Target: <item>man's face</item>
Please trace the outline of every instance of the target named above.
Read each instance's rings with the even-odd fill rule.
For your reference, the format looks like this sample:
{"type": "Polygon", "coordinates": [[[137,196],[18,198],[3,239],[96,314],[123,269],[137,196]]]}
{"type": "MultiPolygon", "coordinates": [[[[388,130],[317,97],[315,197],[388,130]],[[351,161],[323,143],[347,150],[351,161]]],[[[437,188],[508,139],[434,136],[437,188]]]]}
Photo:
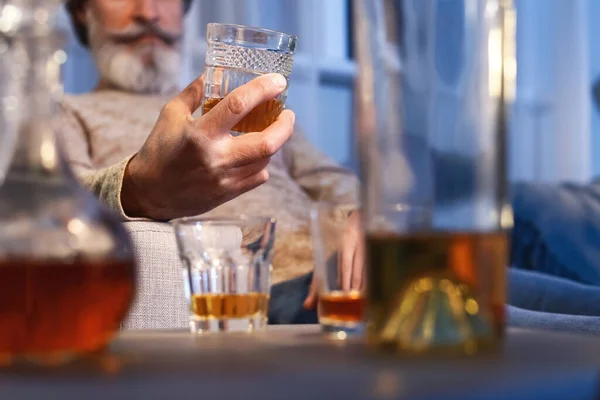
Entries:
{"type": "Polygon", "coordinates": [[[147,93],[165,92],[176,87],[179,63],[179,44],[182,33],[182,0],[89,0],[84,18],[88,26],[89,41],[102,78],[110,84],[120,89],[136,92],[147,93]]]}

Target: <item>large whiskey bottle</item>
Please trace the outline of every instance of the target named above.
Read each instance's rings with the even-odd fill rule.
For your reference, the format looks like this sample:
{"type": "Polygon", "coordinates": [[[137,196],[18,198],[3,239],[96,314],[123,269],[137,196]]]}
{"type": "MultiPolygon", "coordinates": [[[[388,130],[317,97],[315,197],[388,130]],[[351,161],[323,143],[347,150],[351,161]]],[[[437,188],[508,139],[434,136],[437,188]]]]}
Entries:
{"type": "Polygon", "coordinates": [[[367,244],[368,340],[377,348],[408,354],[472,354],[499,347],[504,329],[505,276],[508,251],[508,231],[512,225],[512,215],[506,192],[506,163],[507,111],[513,99],[516,76],[515,47],[515,14],[510,0],[424,0],[412,1],[390,0],[355,0],[355,46],[359,67],[356,114],[363,180],[367,244]]]}

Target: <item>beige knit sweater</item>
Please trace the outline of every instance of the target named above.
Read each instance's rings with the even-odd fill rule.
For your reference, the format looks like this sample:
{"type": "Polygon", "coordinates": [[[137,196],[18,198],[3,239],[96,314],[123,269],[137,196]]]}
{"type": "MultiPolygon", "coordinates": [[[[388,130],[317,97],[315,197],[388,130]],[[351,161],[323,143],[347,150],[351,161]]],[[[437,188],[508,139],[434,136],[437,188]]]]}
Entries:
{"type": "MultiPolygon", "coordinates": [[[[353,174],[337,165],[311,145],[300,132],[296,132],[280,152],[273,157],[268,168],[270,178],[267,183],[220,206],[204,215],[218,216],[229,216],[243,214],[272,216],[277,218],[273,279],[275,283],[302,275],[313,269],[312,245],[310,240],[309,211],[314,200],[328,200],[352,203],[357,201],[357,180],[353,174]]],[[[124,172],[128,161],[141,147],[154,126],[160,110],[169,99],[164,97],[136,95],[120,91],[102,90],[79,96],[66,96],[61,108],[61,133],[69,160],[82,183],[119,214],[125,221],[129,219],[121,207],[120,194],[124,172]]]]}

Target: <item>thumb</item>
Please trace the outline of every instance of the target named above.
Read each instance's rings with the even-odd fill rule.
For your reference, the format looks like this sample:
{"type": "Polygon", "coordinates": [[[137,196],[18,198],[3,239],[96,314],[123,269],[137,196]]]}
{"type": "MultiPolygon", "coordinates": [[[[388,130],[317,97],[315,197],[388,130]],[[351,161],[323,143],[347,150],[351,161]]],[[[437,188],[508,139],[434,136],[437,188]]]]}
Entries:
{"type": "Polygon", "coordinates": [[[204,75],[202,75],[196,79],[192,82],[183,90],[176,96],[174,100],[183,107],[184,107],[186,111],[192,114],[201,106],[204,92],[204,75]]]}

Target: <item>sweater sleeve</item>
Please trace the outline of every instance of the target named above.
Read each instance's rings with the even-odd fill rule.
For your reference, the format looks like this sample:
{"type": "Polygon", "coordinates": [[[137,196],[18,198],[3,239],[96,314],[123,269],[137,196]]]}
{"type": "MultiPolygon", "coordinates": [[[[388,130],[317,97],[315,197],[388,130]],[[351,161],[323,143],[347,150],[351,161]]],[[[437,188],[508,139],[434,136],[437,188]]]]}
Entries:
{"type": "Polygon", "coordinates": [[[316,148],[298,129],[284,149],[290,175],[314,201],[325,201],[338,203],[359,204],[359,181],[353,172],[339,165],[316,148]]]}
{"type": "Polygon", "coordinates": [[[88,130],[77,114],[64,103],[60,103],[59,110],[57,132],[68,163],[81,184],[97,196],[99,200],[116,212],[125,221],[140,220],[127,217],[121,202],[121,192],[126,168],[133,155],[127,157],[115,164],[108,167],[99,169],[94,167],[91,157],[91,150],[88,130]]]}

